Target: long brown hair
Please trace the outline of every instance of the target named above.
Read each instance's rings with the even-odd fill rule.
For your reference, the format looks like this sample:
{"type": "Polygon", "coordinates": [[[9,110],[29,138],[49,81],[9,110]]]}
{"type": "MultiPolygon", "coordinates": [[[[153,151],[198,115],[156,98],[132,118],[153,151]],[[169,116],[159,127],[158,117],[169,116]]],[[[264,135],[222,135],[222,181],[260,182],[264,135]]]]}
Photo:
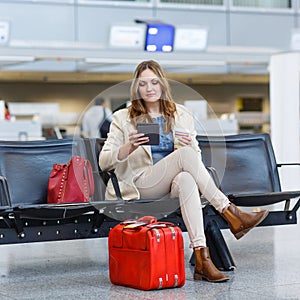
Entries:
{"type": "Polygon", "coordinates": [[[131,106],[127,109],[129,109],[129,116],[135,126],[137,122],[147,122],[145,123],[153,122],[147,111],[144,100],[141,97],[139,91],[139,78],[141,74],[144,70],[149,69],[157,76],[159,80],[159,84],[161,85],[162,93],[160,101],[160,111],[163,116],[165,121],[164,132],[167,133],[173,128],[174,122],[174,115],[176,111],[176,106],[174,101],[171,95],[171,91],[170,86],[163,70],[161,66],[155,61],[151,60],[141,62],[137,67],[134,73],[134,77],[132,81],[131,88],[131,106]]]}

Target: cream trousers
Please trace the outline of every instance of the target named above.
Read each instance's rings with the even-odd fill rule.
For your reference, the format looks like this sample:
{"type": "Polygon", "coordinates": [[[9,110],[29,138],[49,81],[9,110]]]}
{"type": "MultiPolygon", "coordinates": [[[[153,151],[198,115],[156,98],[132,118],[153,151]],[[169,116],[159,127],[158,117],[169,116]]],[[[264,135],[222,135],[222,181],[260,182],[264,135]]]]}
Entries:
{"type": "Polygon", "coordinates": [[[190,238],[190,247],[206,246],[206,241],[204,232],[204,228],[202,207],[200,199],[200,193],[214,206],[217,211],[221,212],[229,203],[228,198],[217,188],[203,163],[199,154],[192,147],[183,147],[173,152],[154,165],[148,168],[135,182],[142,199],[147,199],[160,198],[170,193],[172,197],[178,197],[179,199],[182,216],[190,238]]]}

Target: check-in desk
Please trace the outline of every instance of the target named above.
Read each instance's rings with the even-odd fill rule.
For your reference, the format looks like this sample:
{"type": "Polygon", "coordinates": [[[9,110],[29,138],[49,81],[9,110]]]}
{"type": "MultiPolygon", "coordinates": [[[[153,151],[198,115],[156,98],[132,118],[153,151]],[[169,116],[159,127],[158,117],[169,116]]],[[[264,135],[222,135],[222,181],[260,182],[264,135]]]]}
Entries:
{"type": "Polygon", "coordinates": [[[225,120],[215,118],[217,119],[204,119],[195,122],[195,126],[197,133],[197,134],[201,135],[214,136],[221,136],[237,134],[239,130],[238,127],[238,123],[236,119],[230,120],[232,119],[225,119],[225,120]]]}
{"type": "Polygon", "coordinates": [[[18,120],[12,121],[0,120],[0,139],[3,140],[39,140],[44,139],[42,136],[42,128],[41,123],[30,120],[18,120]]]}

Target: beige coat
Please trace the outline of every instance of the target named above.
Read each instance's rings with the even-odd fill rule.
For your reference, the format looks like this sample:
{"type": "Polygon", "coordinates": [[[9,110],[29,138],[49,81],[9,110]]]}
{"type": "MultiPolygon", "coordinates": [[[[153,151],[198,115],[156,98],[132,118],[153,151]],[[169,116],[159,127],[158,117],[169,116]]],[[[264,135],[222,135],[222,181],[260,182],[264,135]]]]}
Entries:
{"type": "MultiPolygon", "coordinates": [[[[134,183],[135,179],[142,174],[147,167],[153,165],[151,151],[151,146],[140,146],[125,159],[121,161],[118,158],[119,148],[123,145],[129,142],[129,133],[133,131],[134,128],[130,121],[128,114],[128,109],[123,109],[114,113],[108,137],[100,154],[99,163],[102,170],[114,170],[119,182],[121,192],[124,200],[132,200],[141,198],[139,192],[134,183]]],[[[175,115],[175,124],[174,128],[183,129],[189,133],[193,140],[193,146],[200,155],[200,150],[196,138],[196,132],[194,128],[194,120],[192,114],[183,106],[177,104],[177,111],[175,115]]],[[[116,199],[116,197],[111,181],[109,181],[106,191],[106,199],[116,199]]]]}

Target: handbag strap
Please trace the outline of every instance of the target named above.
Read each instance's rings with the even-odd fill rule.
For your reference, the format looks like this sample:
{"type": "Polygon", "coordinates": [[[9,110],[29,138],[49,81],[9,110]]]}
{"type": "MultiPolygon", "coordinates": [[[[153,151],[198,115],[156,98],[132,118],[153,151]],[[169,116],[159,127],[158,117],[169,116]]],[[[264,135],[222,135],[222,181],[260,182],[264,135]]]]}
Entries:
{"type": "Polygon", "coordinates": [[[84,161],[85,168],[84,168],[87,181],[88,181],[88,192],[89,196],[92,196],[94,193],[94,181],[92,169],[91,165],[89,160],[88,159],[84,161]]]}
{"type": "Polygon", "coordinates": [[[69,168],[70,164],[77,162],[76,161],[82,166],[82,170],[81,168],[80,171],[83,172],[83,180],[84,178],[83,186],[83,190],[82,190],[84,197],[86,201],[89,201],[90,196],[93,196],[94,192],[94,180],[93,173],[90,161],[87,159],[82,158],[84,157],[78,156],[73,156],[71,160],[69,161],[68,166],[69,168]]]}
{"type": "Polygon", "coordinates": [[[60,199],[64,199],[64,196],[66,188],[68,178],[68,174],[70,162],[66,163],[68,164],[61,164],[59,165],[61,170],[62,170],[63,174],[59,185],[59,191],[57,196],[57,200],[59,203],[60,199]]]}

